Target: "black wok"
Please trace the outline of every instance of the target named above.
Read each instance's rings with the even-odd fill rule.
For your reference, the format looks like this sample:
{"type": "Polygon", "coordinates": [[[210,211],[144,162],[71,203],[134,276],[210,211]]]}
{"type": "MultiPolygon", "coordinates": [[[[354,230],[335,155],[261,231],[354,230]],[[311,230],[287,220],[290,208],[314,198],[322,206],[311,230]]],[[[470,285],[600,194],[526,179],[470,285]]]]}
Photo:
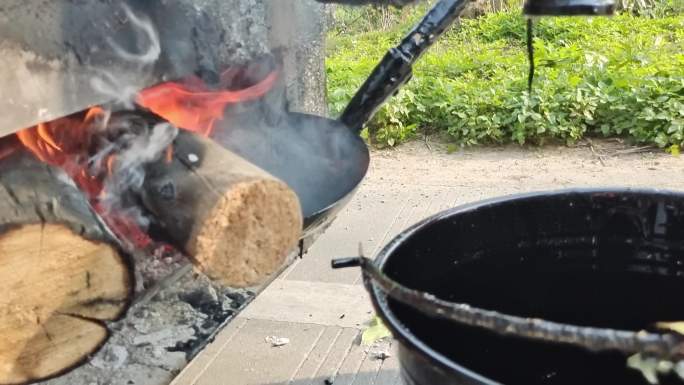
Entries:
{"type": "Polygon", "coordinates": [[[242,111],[227,115],[214,130],[213,139],[284,181],[298,194],[305,219],[304,237],[324,227],[349,200],[365,175],[369,164],[369,153],[367,147],[358,135],[362,127],[385,101],[394,94],[411,77],[413,64],[458,17],[467,0],[440,0],[404,39],[398,46],[387,53],[354,96],[338,121],[305,114],[286,112],[273,101],[264,100],[242,111]]]}
{"type": "Polygon", "coordinates": [[[304,237],[328,222],[349,200],[365,175],[369,164],[369,152],[364,142],[357,134],[338,121],[311,115],[296,113],[284,113],[273,121],[261,114],[244,114],[222,123],[231,126],[224,129],[217,127],[213,139],[287,183],[298,194],[305,219],[304,224],[304,237]]]}

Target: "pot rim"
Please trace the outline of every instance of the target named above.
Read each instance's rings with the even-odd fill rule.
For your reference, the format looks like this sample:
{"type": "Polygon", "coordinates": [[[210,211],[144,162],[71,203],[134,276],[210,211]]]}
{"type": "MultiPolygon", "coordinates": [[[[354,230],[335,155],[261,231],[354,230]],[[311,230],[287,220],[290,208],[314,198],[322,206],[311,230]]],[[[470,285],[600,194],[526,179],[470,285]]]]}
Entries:
{"type": "MultiPolygon", "coordinates": [[[[443,221],[449,218],[486,207],[501,205],[516,201],[545,197],[555,197],[567,195],[604,195],[611,194],[654,195],[684,199],[684,192],[675,190],[650,188],[612,187],[603,188],[572,188],[553,190],[546,190],[506,195],[464,204],[443,211],[428,217],[414,224],[396,236],[378,252],[374,260],[380,270],[384,270],[385,265],[399,247],[407,240],[431,224],[443,221]]],[[[457,363],[430,347],[408,329],[390,308],[386,296],[372,281],[370,295],[373,305],[396,339],[411,348],[419,351],[443,369],[456,372],[484,385],[504,385],[469,369],[457,363]]]]}

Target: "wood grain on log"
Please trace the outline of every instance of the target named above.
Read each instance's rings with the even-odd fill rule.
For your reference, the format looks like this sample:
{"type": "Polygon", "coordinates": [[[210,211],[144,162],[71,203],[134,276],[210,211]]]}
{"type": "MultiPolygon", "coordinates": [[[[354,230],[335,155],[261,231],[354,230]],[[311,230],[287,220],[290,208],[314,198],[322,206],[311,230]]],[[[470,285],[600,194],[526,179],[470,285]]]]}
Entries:
{"type": "Polygon", "coordinates": [[[143,188],[143,203],[151,211],[157,223],[174,243],[191,257],[198,268],[209,277],[225,285],[237,287],[251,286],[260,283],[282,267],[288,254],[296,245],[302,231],[302,213],[297,196],[287,185],[256,166],[209,139],[186,132],[180,132],[173,145],[173,157],[171,161],[161,160],[147,166],[145,184],[143,188]]]}
{"type": "Polygon", "coordinates": [[[0,384],[17,384],[35,381],[56,375],[74,367],[84,360],[104,343],[109,333],[103,321],[118,319],[126,310],[132,293],[133,279],[126,259],[122,254],[117,242],[94,213],[81,193],[64,173],[40,162],[24,150],[19,150],[0,160],[0,293],[0,384]]]}

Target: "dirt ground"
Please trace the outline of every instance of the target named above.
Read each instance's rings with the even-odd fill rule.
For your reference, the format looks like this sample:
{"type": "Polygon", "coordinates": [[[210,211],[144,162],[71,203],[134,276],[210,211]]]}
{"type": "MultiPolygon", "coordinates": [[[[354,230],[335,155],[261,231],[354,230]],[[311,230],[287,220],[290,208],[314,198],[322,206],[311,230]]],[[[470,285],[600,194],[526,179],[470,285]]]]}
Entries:
{"type": "Polygon", "coordinates": [[[495,147],[483,147],[465,148],[449,153],[447,144],[418,140],[394,148],[373,151],[370,171],[366,183],[371,185],[389,183],[459,187],[459,191],[465,191],[476,196],[487,196],[532,191],[578,187],[599,187],[614,186],[684,190],[684,158],[668,154],[663,149],[627,146],[616,140],[606,140],[583,142],[573,147],[564,146],[524,147],[514,145],[495,147]]]}

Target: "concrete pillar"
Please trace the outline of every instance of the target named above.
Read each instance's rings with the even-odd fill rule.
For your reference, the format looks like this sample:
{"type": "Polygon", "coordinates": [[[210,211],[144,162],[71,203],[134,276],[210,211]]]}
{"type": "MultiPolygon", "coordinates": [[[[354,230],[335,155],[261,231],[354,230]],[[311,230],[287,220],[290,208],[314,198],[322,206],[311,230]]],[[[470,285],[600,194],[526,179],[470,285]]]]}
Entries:
{"type": "Polygon", "coordinates": [[[270,27],[269,36],[271,49],[278,51],[282,53],[287,94],[290,110],[321,115],[327,115],[324,41],[325,37],[324,5],[312,0],[270,0],[267,7],[267,15],[270,27]]]}

